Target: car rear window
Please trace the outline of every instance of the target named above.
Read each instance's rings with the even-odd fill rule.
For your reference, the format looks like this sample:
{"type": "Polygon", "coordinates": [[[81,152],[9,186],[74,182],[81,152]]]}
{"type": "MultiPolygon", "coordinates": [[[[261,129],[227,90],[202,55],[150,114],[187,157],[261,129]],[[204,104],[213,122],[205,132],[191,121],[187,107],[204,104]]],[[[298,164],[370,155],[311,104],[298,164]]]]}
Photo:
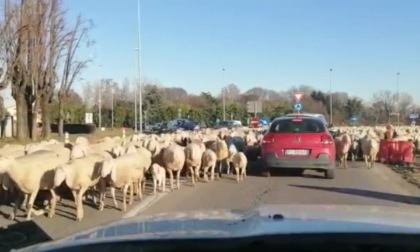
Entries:
{"type": "Polygon", "coordinates": [[[300,119],[292,118],[283,118],[273,122],[270,128],[270,133],[320,133],[325,132],[325,127],[321,120],[313,118],[298,118],[300,119]]]}

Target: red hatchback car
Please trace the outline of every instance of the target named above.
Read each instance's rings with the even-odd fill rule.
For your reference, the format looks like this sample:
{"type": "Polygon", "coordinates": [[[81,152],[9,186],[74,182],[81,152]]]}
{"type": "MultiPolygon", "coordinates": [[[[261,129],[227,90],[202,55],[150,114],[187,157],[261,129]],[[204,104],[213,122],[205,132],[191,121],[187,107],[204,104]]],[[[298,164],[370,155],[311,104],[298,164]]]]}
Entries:
{"type": "Polygon", "coordinates": [[[261,155],[265,171],[269,172],[272,169],[281,169],[285,168],[298,169],[302,171],[309,169],[323,172],[326,178],[330,179],[334,178],[336,152],[334,139],[322,121],[318,118],[312,117],[296,116],[298,117],[281,117],[274,120],[264,137],[261,146],[261,155]]]}

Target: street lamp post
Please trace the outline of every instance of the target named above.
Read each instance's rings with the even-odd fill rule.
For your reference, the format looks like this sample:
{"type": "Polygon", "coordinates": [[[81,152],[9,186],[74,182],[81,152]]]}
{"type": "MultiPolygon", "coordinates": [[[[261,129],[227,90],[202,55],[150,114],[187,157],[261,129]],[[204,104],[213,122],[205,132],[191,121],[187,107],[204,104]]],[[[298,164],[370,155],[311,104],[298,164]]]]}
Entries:
{"type": "MultiPolygon", "coordinates": [[[[137,109],[137,94],[138,84],[135,77],[134,84],[134,113],[135,126],[134,128],[136,133],[138,129],[138,123],[137,114],[138,116],[137,109]]],[[[135,71],[136,73],[138,69],[137,65],[138,63],[138,58],[137,54],[138,48],[134,48],[135,54],[135,71]]]]}
{"type": "Polygon", "coordinates": [[[332,126],[333,122],[333,117],[332,100],[332,73],[333,69],[330,69],[329,84],[329,92],[330,90],[329,103],[330,119],[330,123],[332,126]]]}
{"type": "Polygon", "coordinates": [[[224,84],[225,78],[225,70],[223,67],[222,72],[223,72],[222,79],[223,85],[222,92],[223,108],[223,119],[225,122],[226,118],[226,105],[225,88],[225,82],[224,84]]]}
{"type": "Polygon", "coordinates": [[[139,129],[140,133],[143,132],[143,112],[142,103],[143,105],[142,92],[143,94],[141,79],[141,25],[140,20],[141,22],[140,15],[140,0],[138,0],[137,3],[138,7],[137,11],[138,31],[138,69],[139,89],[139,124],[140,122],[139,129]]]}
{"type": "MultiPolygon", "coordinates": [[[[102,78],[100,78],[99,87],[99,95],[98,104],[99,119],[98,121],[100,131],[102,127],[102,78]]],[[[102,65],[99,65],[99,71],[101,74],[102,66],[102,65]]]]}
{"type": "Polygon", "coordinates": [[[114,87],[112,84],[111,89],[111,127],[113,130],[114,126],[114,87]]]}
{"type": "Polygon", "coordinates": [[[397,79],[397,84],[396,82],[397,86],[397,125],[400,126],[400,106],[399,91],[399,78],[400,74],[399,71],[396,75],[397,79]]]}

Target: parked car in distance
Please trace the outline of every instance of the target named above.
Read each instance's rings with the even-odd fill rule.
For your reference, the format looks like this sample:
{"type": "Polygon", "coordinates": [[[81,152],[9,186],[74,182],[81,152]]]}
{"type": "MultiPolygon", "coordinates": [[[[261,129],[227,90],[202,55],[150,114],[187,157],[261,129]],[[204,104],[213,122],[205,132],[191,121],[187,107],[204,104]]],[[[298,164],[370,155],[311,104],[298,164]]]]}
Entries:
{"type": "Polygon", "coordinates": [[[306,169],[315,170],[323,173],[326,178],[330,179],[334,178],[336,149],[334,139],[323,122],[316,117],[306,116],[298,116],[296,117],[288,116],[277,118],[272,122],[268,131],[264,136],[261,146],[261,156],[265,172],[269,173],[270,169],[294,169],[302,173],[306,169]]]}
{"type": "Polygon", "coordinates": [[[219,129],[224,128],[233,129],[242,127],[242,125],[241,121],[237,120],[225,120],[220,122],[214,126],[214,129],[219,129]]]}

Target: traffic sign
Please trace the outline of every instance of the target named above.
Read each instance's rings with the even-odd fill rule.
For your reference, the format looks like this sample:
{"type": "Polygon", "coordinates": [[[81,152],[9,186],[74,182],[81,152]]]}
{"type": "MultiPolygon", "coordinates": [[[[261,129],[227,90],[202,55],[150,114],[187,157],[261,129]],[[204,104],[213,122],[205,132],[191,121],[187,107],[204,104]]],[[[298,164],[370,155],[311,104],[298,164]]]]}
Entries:
{"type": "Polygon", "coordinates": [[[250,126],[256,128],[258,127],[260,123],[260,119],[258,118],[251,118],[250,122],[250,126]]]}
{"type": "Polygon", "coordinates": [[[260,120],[260,124],[264,126],[269,125],[269,120],[267,118],[263,118],[260,120]]]}
{"type": "Polygon", "coordinates": [[[414,114],[410,114],[409,118],[412,119],[417,119],[418,118],[418,114],[416,114],[412,113],[414,114]]]}
{"type": "Polygon", "coordinates": [[[358,118],[356,116],[352,116],[350,119],[350,124],[354,126],[357,124],[358,118]]]}
{"type": "Polygon", "coordinates": [[[302,99],[304,94],[300,92],[296,92],[298,93],[294,93],[294,99],[297,104],[301,102],[302,99]]]}
{"type": "Polygon", "coordinates": [[[294,109],[297,111],[301,111],[303,107],[304,106],[300,103],[295,103],[294,105],[294,109]]]}

